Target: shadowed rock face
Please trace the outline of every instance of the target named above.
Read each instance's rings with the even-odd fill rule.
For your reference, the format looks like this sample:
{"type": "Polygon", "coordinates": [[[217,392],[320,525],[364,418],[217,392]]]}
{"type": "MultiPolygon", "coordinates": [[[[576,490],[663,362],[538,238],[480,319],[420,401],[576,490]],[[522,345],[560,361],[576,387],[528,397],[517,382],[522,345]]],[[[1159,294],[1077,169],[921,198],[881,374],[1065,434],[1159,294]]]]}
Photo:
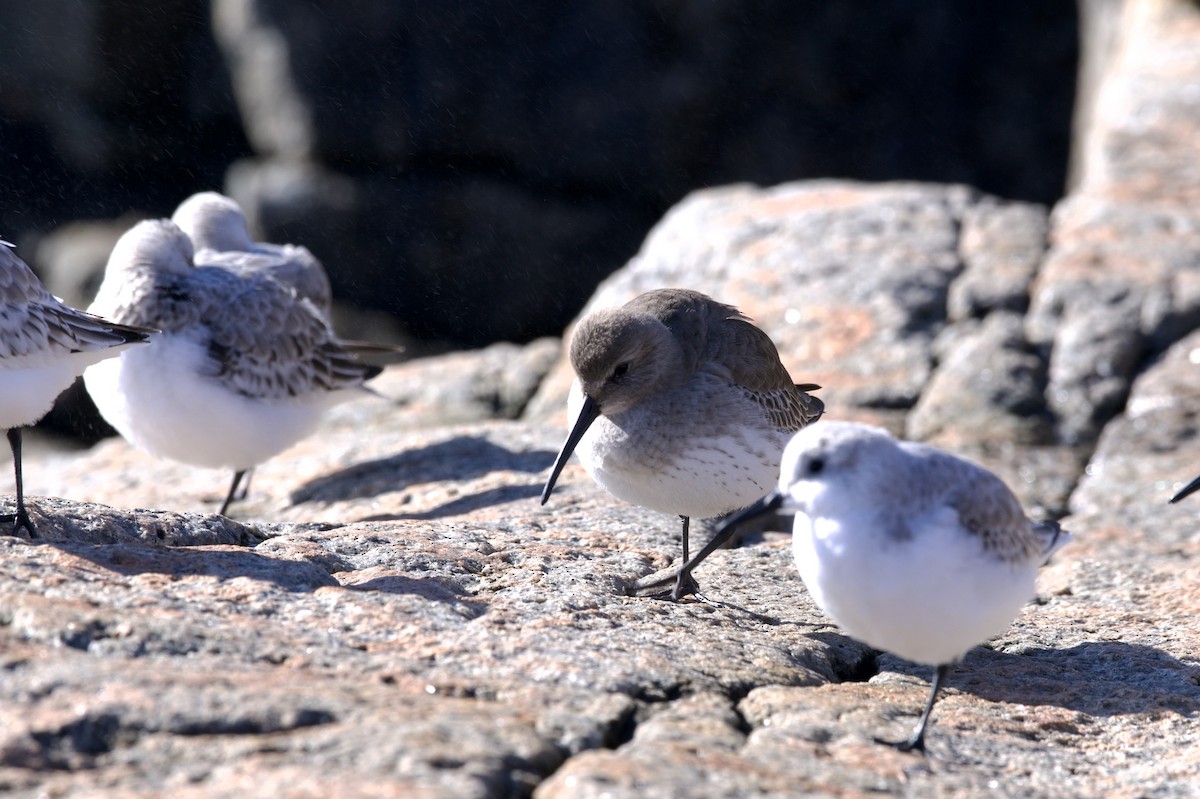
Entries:
{"type": "MultiPolygon", "coordinates": [[[[472,346],[558,334],[603,278],[625,262],[663,212],[693,189],[744,180],[765,184],[832,175],[869,180],[914,179],[969,184],[1003,196],[1048,203],[1062,196],[1068,161],[1079,30],[1075,4],[1019,0],[1001,5],[965,2],[915,15],[907,2],[875,2],[869,9],[790,0],[643,3],[465,0],[447,6],[399,2],[301,4],[263,0],[163,0],[152,12],[135,3],[73,0],[69,19],[53,4],[27,3],[10,8],[0,38],[0,140],[11,157],[0,175],[0,232],[18,243],[75,219],[166,214],[193,191],[221,189],[241,202],[262,240],[304,243],[327,265],[338,298],[395,315],[410,333],[472,346]]],[[[62,248],[34,260],[46,271],[73,271],[62,248]]]]}
{"type": "Polygon", "coordinates": [[[54,795],[555,797],[800,795],[985,796],[1189,796],[1200,779],[1200,542],[1196,498],[1168,506],[1173,490],[1196,475],[1200,374],[1189,236],[1200,223],[1186,166],[1191,105],[1179,82],[1200,80],[1200,11],[1171,3],[1132,3],[1094,121],[1097,147],[1075,194],[1052,212],[955,186],[809,182],[761,190],[735,186],[693,195],[664,218],[631,264],[603,285],[589,306],[613,305],[656,285],[685,285],[739,306],[771,335],[796,380],[820,382],[830,418],[870,420],[978,460],[1004,477],[1031,510],[1059,517],[1075,537],[1039,575],[1038,597],[1005,632],[956,666],[935,712],[925,760],[874,743],[906,734],[926,697],[928,671],[846,639],[814,606],[796,575],[784,534],[769,532],[711,557],[695,576],[722,608],[626,597],[630,584],[668,565],[676,521],[614,500],[570,463],[546,508],[536,498],[563,434],[570,370],[554,340],[423,359],[390,368],[375,382],[378,392],[335,409],[317,435],[262,466],[233,521],[204,514],[216,501],[211,474],[149,459],[117,440],[83,453],[27,452],[25,480],[41,543],[0,537],[0,786],[17,796],[54,795]]]}

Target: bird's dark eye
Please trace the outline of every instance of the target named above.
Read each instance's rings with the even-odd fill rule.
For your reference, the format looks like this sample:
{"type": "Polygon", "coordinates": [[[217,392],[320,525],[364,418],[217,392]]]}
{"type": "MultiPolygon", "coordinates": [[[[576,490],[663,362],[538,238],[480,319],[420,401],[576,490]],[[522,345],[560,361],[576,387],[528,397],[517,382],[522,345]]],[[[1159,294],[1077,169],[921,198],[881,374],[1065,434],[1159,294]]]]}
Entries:
{"type": "Polygon", "coordinates": [[[624,376],[628,372],[629,366],[629,362],[621,362],[614,369],[612,375],[613,379],[618,379],[624,376]]]}
{"type": "Polygon", "coordinates": [[[819,457],[810,458],[806,463],[806,472],[811,475],[813,475],[821,473],[826,465],[824,459],[819,457]]]}

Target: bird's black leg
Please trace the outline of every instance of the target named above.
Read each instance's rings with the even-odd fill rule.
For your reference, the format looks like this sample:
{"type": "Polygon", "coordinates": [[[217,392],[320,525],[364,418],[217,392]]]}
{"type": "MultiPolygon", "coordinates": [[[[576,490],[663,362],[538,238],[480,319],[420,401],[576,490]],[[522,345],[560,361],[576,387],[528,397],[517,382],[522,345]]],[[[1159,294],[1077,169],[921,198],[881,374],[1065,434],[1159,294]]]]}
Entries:
{"type": "MultiPolygon", "coordinates": [[[[642,587],[634,585],[633,590],[636,595],[658,599],[676,601],[691,594],[701,601],[707,601],[698,594],[698,583],[691,577],[690,573],[685,574],[681,571],[677,578],[665,578],[660,581],[655,581],[649,585],[642,587]],[[665,583],[672,580],[674,588],[665,590],[651,591],[647,590],[652,586],[657,588],[659,583],[665,583]]],[[[682,547],[683,559],[680,566],[688,562],[690,553],[689,542],[690,517],[680,515],[680,519],[682,523],[682,547]]]]}
{"type": "MultiPolygon", "coordinates": [[[[16,502],[16,510],[12,517],[15,524],[10,534],[18,535],[23,528],[31,539],[37,538],[38,534],[27,512],[24,501],[22,466],[22,441],[20,428],[12,428],[7,431],[7,435],[13,455],[15,474],[16,502]]],[[[8,516],[3,517],[6,521],[8,516]]]]}
{"type": "MultiPolygon", "coordinates": [[[[678,599],[689,594],[694,595],[702,601],[707,601],[698,594],[699,586],[690,573],[685,576],[681,573],[673,591],[668,594],[666,598],[678,599]]],[[[682,529],[681,533],[682,551],[682,558],[680,565],[688,563],[690,556],[689,538],[690,522],[690,517],[681,515],[682,529]]]]}
{"type": "Polygon", "coordinates": [[[228,492],[218,512],[221,515],[225,515],[230,504],[235,500],[238,488],[247,470],[240,470],[235,472],[233,479],[228,492]]]}
{"type": "Polygon", "coordinates": [[[662,598],[676,601],[686,596],[690,595],[699,602],[719,608],[723,607],[720,603],[714,602],[700,593],[699,585],[692,575],[690,571],[685,572],[682,567],[690,561],[689,539],[690,517],[686,516],[680,516],[682,524],[681,540],[682,544],[682,558],[680,571],[671,591],[662,596],[662,598]]]}
{"type": "Polygon", "coordinates": [[[925,753],[925,735],[932,711],[942,684],[950,668],[949,663],[936,666],[932,681],[930,692],[926,706],[909,740],[892,744],[897,749],[904,752],[913,751],[925,753]]]}
{"type": "Polygon", "coordinates": [[[244,471],[244,476],[240,483],[240,488],[237,493],[233,498],[234,501],[240,501],[245,500],[248,495],[252,478],[254,473],[253,467],[244,471]]]}

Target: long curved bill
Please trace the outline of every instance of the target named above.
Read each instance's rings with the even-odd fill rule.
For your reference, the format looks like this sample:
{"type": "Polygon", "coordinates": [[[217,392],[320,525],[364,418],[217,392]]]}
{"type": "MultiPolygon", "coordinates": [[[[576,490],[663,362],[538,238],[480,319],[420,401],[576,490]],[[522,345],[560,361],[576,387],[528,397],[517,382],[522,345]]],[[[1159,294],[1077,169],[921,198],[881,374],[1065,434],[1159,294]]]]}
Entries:
{"type": "MultiPolygon", "coordinates": [[[[713,552],[725,544],[737,531],[740,527],[777,510],[782,506],[785,495],[776,489],[759,500],[727,518],[720,524],[710,541],[695,555],[681,567],[675,579],[675,584],[671,598],[677,601],[687,594],[692,571],[713,552]]],[[[671,578],[667,578],[639,588],[655,587],[670,582],[671,578]]]]}
{"type": "Polygon", "coordinates": [[[600,405],[586,394],[578,416],[567,438],[561,448],[541,495],[541,505],[546,503],[565,464],[572,454],[576,446],[592,423],[600,416],[600,405]]]}
{"type": "Polygon", "coordinates": [[[1169,501],[1170,504],[1176,503],[1200,489],[1200,476],[1198,476],[1176,493],[1169,501]]]}

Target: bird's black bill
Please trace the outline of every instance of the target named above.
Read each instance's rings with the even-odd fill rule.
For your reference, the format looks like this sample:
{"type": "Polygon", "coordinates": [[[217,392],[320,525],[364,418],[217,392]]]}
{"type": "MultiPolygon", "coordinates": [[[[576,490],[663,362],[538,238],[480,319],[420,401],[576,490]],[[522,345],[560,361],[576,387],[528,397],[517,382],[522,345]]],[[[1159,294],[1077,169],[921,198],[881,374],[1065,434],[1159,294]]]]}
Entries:
{"type": "MultiPolygon", "coordinates": [[[[775,489],[763,498],[725,519],[719,526],[710,541],[694,556],[682,565],[674,580],[676,584],[670,597],[676,601],[691,592],[690,586],[695,584],[691,577],[692,571],[713,552],[721,547],[736,533],[739,528],[765,515],[775,512],[783,503],[784,495],[775,489]]],[[[668,577],[639,587],[644,589],[667,584],[673,579],[668,577]]]]}
{"type": "Polygon", "coordinates": [[[1170,505],[1176,503],[1183,499],[1189,495],[1200,489],[1200,476],[1198,476],[1176,493],[1169,501],[1170,505]]]}
{"type": "Polygon", "coordinates": [[[600,405],[591,398],[585,395],[583,403],[578,416],[567,438],[561,448],[541,495],[541,504],[545,505],[566,462],[570,457],[578,443],[591,425],[600,416],[600,405]]]}

